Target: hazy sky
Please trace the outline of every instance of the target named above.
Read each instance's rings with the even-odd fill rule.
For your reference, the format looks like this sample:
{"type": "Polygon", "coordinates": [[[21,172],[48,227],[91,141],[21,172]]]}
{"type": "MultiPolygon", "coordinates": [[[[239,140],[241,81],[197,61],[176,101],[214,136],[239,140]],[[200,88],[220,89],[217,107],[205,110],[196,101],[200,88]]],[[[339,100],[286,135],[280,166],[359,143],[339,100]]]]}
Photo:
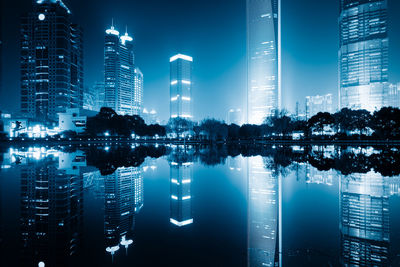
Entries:
{"type": "MultiPolygon", "coordinates": [[[[85,86],[90,86],[96,81],[102,80],[104,31],[111,23],[112,17],[120,32],[124,32],[127,24],[129,33],[134,36],[136,51],[136,62],[144,74],[144,105],[149,109],[155,108],[159,113],[162,120],[169,116],[169,57],[176,53],[185,53],[194,57],[193,90],[195,118],[214,117],[226,120],[227,111],[231,108],[243,108],[246,89],[246,37],[245,0],[103,0],[64,0],[74,15],[74,21],[83,26],[84,34],[85,86]]],[[[338,10],[340,0],[282,0],[282,58],[283,106],[293,111],[298,100],[303,108],[305,95],[332,93],[337,99],[338,10]]],[[[3,53],[3,89],[0,95],[0,110],[15,111],[19,109],[19,19],[21,14],[32,9],[32,0],[2,0],[1,8],[2,32],[4,42],[3,53]]],[[[393,83],[400,80],[400,1],[389,0],[390,30],[390,79],[393,83]]]]}

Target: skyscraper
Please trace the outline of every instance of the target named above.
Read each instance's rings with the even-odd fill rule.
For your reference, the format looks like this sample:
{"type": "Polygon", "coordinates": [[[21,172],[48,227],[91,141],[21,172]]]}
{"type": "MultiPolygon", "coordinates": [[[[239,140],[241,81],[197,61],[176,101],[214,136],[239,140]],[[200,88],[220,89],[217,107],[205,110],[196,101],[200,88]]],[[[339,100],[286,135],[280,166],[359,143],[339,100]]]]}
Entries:
{"type": "Polygon", "coordinates": [[[193,59],[192,57],[180,54],[178,54],[170,58],[170,118],[176,118],[193,119],[192,102],[192,65],[193,59]]]}
{"type": "Polygon", "coordinates": [[[247,73],[248,77],[247,94],[247,122],[251,124],[261,124],[267,116],[271,115],[277,110],[281,109],[281,63],[280,59],[281,47],[281,35],[280,31],[281,27],[280,5],[280,0],[247,0],[247,73]]]}
{"type": "Polygon", "coordinates": [[[22,17],[21,28],[21,111],[28,117],[55,121],[57,118],[57,113],[65,112],[66,108],[81,108],[83,103],[83,48],[82,29],[77,25],[71,23],[71,13],[67,6],[60,0],[39,0],[34,2],[33,11],[22,17]]]}
{"type": "Polygon", "coordinates": [[[133,38],[129,36],[127,32],[123,35],[120,35],[112,24],[111,28],[106,30],[105,39],[104,61],[105,67],[105,106],[114,109],[119,115],[131,115],[138,114],[138,107],[136,107],[135,98],[135,73],[134,58],[133,43],[132,45],[133,38]]]}
{"type": "Polygon", "coordinates": [[[137,115],[141,114],[141,112],[143,104],[143,74],[139,68],[137,67],[135,67],[134,72],[134,114],[137,115]]]}
{"type": "Polygon", "coordinates": [[[388,27],[387,0],[340,0],[340,15],[339,20],[340,36],[339,59],[339,78],[340,82],[339,86],[340,104],[341,108],[365,109],[372,111],[387,105],[388,85],[388,27]]]}

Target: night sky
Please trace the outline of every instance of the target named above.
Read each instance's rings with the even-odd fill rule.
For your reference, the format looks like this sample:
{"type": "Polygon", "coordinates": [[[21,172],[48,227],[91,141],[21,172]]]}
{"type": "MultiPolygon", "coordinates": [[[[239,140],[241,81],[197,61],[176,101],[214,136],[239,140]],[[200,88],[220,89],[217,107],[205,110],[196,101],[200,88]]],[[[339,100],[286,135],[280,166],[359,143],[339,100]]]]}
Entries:
{"type": "MultiPolygon", "coordinates": [[[[144,106],[158,111],[161,119],[166,120],[169,115],[169,57],[177,53],[184,53],[194,57],[193,90],[195,120],[211,117],[225,119],[229,108],[243,108],[245,103],[246,81],[246,37],[245,0],[103,0],[64,0],[74,15],[74,21],[84,27],[85,86],[90,86],[96,81],[102,81],[104,31],[110,24],[113,17],[118,30],[123,33],[127,24],[129,34],[134,36],[136,51],[136,62],[144,74],[144,106]]],[[[337,80],[338,26],[339,0],[282,0],[282,57],[283,107],[293,111],[298,100],[303,108],[305,95],[332,93],[337,98],[337,80]]],[[[4,40],[3,55],[3,89],[0,95],[0,109],[12,112],[19,110],[20,85],[19,80],[19,17],[32,8],[32,0],[1,0],[2,35],[4,40]]],[[[390,82],[400,82],[400,1],[389,0],[390,74],[390,82]]]]}

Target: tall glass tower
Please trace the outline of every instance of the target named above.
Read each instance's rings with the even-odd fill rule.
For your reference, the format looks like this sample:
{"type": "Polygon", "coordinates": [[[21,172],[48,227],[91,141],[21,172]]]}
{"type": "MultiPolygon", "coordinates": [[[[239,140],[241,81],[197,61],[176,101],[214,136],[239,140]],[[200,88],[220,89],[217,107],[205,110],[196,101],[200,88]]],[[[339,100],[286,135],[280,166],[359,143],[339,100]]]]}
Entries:
{"type": "Polygon", "coordinates": [[[143,80],[143,74],[139,68],[137,67],[135,67],[134,72],[134,113],[135,115],[139,115],[140,114],[143,107],[143,85],[144,87],[143,80]]]}
{"type": "Polygon", "coordinates": [[[388,33],[387,22],[388,18],[387,9],[387,0],[340,0],[340,15],[339,19],[340,37],[339,60],[339,80],[340,108],[346,107],[356,109],[366,109],[372,111],[388,105],[387,98],[389,88],[388,81],[388,33]]]}
{"type": "Polygon", "coordinates": [[[192,67],[193,59],[192,57],[180,54],[178,54],[170,58],[170,118],[178,118],[191,119],[193,118],[192,109],[192,67]]]}
{"type": "Polygon", "coordinates": [[[133,38],[129,36],[127,32],[122,36],[112,25],[111,28],[106,30],[104,54],[105,74],[105,106],[114,109],[119,115],[138,115],[141,107],[136,107],[135,96],[135,68],[134,63],[133,38]]]}
{"type": "Polygon", "coordinates": [[[33,11],[22,17],[21,24],[21,111],[28,117],[46,120],[57,120],[57,113],[65,112],[66,108],[81,108],[83,104],[83,46],[82,29],[77,25],[71,23],[71,13],[67,6],[60,0],[39,0],[34,2],[34,6],[33,11]]]}
{"type": "Polygon", "coordinates": [[[281,52],[280,31],[281,26],[280,19],[280,0],[247,0],[247,73],[248,77],[247,94],[247,122],[251,124],[260,124],[264,121],[266,117],[271,115],[277,110],[281,109],[281,65],[280,56],[281,52]]]}

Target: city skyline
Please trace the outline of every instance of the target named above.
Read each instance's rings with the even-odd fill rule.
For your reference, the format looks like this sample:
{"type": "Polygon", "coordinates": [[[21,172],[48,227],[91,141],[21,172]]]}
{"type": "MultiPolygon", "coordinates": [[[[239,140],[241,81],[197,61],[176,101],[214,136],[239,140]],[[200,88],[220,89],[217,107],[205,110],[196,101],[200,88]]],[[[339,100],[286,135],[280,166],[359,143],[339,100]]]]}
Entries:
{"type": "MultiPolygon", "coordinates": [[[[204,61],[205,57],[201,57],[195,62],[199,61],[199,64],[196,63],[196,68],[194,69],[193,78],[197,88],[199,88],[199,92],[196,92],[194,97],[199,105],[195,105],[194,112],[197,121],[210,116],[205,107],[209,102],[213,106],[212,111],[212,115],[218,119],[226,119],[226,110],[233,108],[244,108],[242,103],[246,93],[242,91],[245,86],[245,79],[244,75],[245,71],[245,60],[243,57],[245,50],[243,50],[243,43],[240,45],[242,49],[226,49],[225,53],[237,54],[241,54],[241,57],[236,57],[236,59],[240,58],[238,62],[240,63],[233,65],[236,69],[240,68],[242,71],[236,71],[235,76],[229,69],[233,68],[219,68],[219,72],[210,72],[214,78],[208,81],[204,79],[199,79],[200,76],[204,75],[204,61]],[[216,86],[220,88],[211,101],[206,101],[205,100],[212,89],[215,91],[216,86]],[[234,93],[226,93],[235,81],[232,91],[234,93]],[[232,78],[232,75],[238,78],[234,79],[225,79],[229,76],[232,78]],[[204,86],[204,83],[208,83],[210,86],[204,86]],[[216,75],[222,71],[223,75],[216,75]],[[221,105],[218,103],[222,101],[221,105]]],[[[293,86],[291,79],[287,78],[288,74],[293,75],[292,67],[297,65],[298,62],[294,64],[288,64],[288,59],[290,50],[286,47],[291,45],[286,39],[294,38],[295,34],[286,33],[294,30],[286,25],[292,23],[293,18],[289,20],[287,14],[289,11],[293,12],[293,9],[296,5],[296,3],[292,3],[288,0],[282,3],[283,21],[282,46],[282,61],[284,72],[283,70],[282,93],[282,107],[287,109],[293,113],[295,106],[295,102],[300,101],[307,95],[316,94],[333,93],[335,100],[337,93],[337,88],[332,88],[335,84],[327,81],[326,86],[317,86],[311,85],[321,83],[317,81],[310,81],[305,90],[296,90],[297,86],[293,86]],[[320,90],[308,90],[311,88],[320,88],[320,90]],[[304,94],[303,96],[297,97],[298,94],[304,94]],[[300,93],[296,91],[305,91],[300,93]]],[[[145,106],[157,110],[162,117],[163,122],[168,118],[164,118],[166,111],[168,111],[168,103],[165,103],[165,99],[161,99],[163,95],[168,94],[168,86],[163,82],[154,87],[154,76],[161,73],[161,70],[149,71],[146,65],[141,68],[146,77],[144,94],[145,106]]],[[[74,14],[74,18],[74,22],[83,23],[85,34],[85,44],[88,44],[86,34],[93,36],[95,32],[97,37],[100,27],[96,29],[85,26],[88,22],[78,18],[81,14],[75,15],[75,13],[79,13],[82,11],[73,7],[78,4],[74,1],[64,1],[74,14]]],[[[194,48],[193,42],[195,37],[191,36],[186,43],[184,40],[179,42],[179,46],[175,46],[172,49],[176,51],[177,49],[196,58],[198,57],[194,55],[199,53],[198,47],[194,48]]],[[[94,68],[89,68],[85,67],[85,86],[89,87],[93,85],[95,80],[101,80],[101,73],[97,72],[96,76],[91,74],[94,68]],[[96,79],[92,77],[97,76],[96,79]]],[[[19,94],[11,89],[8,94],[11,101],[7,101],[7,103],[0,103],[0,109],[13,112],[13,108],[16,105],[7,104],[12,102],[13,96],[19,94]]],[[[239,3],[234,2],[232,9],[236,12],[240,11],[243,17],[240,22],[243,31],[245,27],[243,19],[246,16],[242,14],[246,6],[240,1],[236,1],[239,3]]],[[[397,24],[392,22],[397,20],[391,15],[395,9],[397,4],[389,2],[389,32],[393,25],[397,24]]],[[[10,35],[10,29],[16,26],[6,27],[3,35],[5,40],[4,48],[8,51],[10,39],[14,39],[10,35]]],[[[148,39],[143,39],[143,43],[140,38],[136,38],[136,32],[141,32],[134,26],[130,32],[132,32],[136,44],[140,47],[147,43],[148,39]]],[[[7,69],[3,68],[7,74],[3,83],[7,88],[10,87],[10,78],[12,75],[11,67],[13,63],[7,64],[11,68],[7,69]],[[11,75],[8,75],[10,69],[11,75]]],[[[391,79],[390,82],[395,82],[398,77],[397,72],[398,67],[390,62],[389,63],[389,73],[393,68],[395,75],[390,75],[391,79]]],[[[336,15],[336,21],[329,20],[331,25],[335,25],[335,28],[326,28],[326,31],[331,32],[336,32],[338,27],[337,22],[337,14],[330,14],[330,16],[336,15]]],[[[337,73],[322,72],[322,69],[318,76],[324,77],[327,75],[332,76],[329,80],[335,80],[337,77],[337,73]]],[[[85,48],[85,65],[93,65],[96,60],[92,60],[86,56],[87,48],[85,48]]],[[[316,57],[308,59],[310,61],[303,61],[301,64],[307,63],[308,64],[315,62],[315,67],[316,69],[319,63],[316,57]]],[[[396,45],[398,41],[396,35],[390,33],[391,39],[391,47],[396,45]]],[[[125,15],[121,14],[122,19],[111,14],[107,18],[108,22],[112,16],[119,21],[125,21],[125,15]]],[[[175,53],[168,52],[168,56],[167,58],[156,58],[160,61],[162,60],[164,65],[168,58],[175,53]]],[[[127,24],[137,23],[136,17],[127,19],[127,24]]],[[[313,7],[320,9],[322,4],[318,4],[314,3],[313,7]]],[[[91,50],[97,50],[94,45],[95,43],[90,43],[91,50]]],[[[223,63],[216,64],[228,64],[229,60],[218,60],[223,63]]],[[[145,59],[143,53],[136,52],[139,58],[141,57],[145,59]]],[[[218,48],[220,44],[216,38],[216,42],[212,44],[218,48]]],[[[337,62],[329,67],[329,68],[333,69],[337,67],[337,62]]],[[[328,38],[333,38],[338,39],[334,34],[330,34],[328,38]]],[[[307,53],[297,55],[299,58],[304,57],[307,53]]],[[[335,58],[331,57],[332,62],[337,60],[337,54],[335,58]]],[[[9,7],[9,3],[5,3],[5,10],[9,7]]],[[[339,3],[335,3],[335,7],[339,10],[339,3]]],[[[187,27],[184,27],[183,31],[187,34],[187,27]]],[[[243,42],[243,32],[239,41],[243,42]]],[[[102,29],[108,25],[106,23],[101,26],[102,29]]],[[[306,41],[309,45],[314,46],[310,41],[306,41]]],[[[11,56],[6,53],[7,60],[11,56]]],[[[326,50],[333,54],[332,49],[326,50]]],[[[390,57],[392,61],[397,57],[390,57]]],[[[304,35],[307,38],[314,36],[304,35]]],[[[234,34],[230,32],[231,39],[234,34]]],[[[5,92],[7,90],[3,90],[2,95],[3,96],[5,92]]],[[[124,25],[118,25],[121,29],[124,25]]],[[[179,2],[178,0],[177,3],[172,3],[173,6],[179,2]]],[[[391,49],[390,47],[389,53],[391,56],[391,49]]],[[[103,12],[99,7],[98,11],[103,12]]],[[[180,38],[184,39],[185,34],[180,38]]],[[[126,5],[126,3],[121,3],[121,5],[126,5]]],[[[84,4],[82,9],[86,8],[84,4]]],[[[221,33],[221,39],[224,34],[221,33]]],[[[24,6],[21,10],[26,9],[24,6]]],[[[238,37],[237,33],[234,38],[238,37]]],[[[165,76],[164,70],[162,75],[165,76]]],[[[162,43],[159,47],[163,47],[162,43]]],[[[336,42],[336,47],[339,45],[336,42]]],[[[11,84],[16,83],[11,81],[11,84]]],[[[130,25],[127,26],[131,29],[130,25]]],[[[323,44],[322,47],[326,47],[323,44]]],[[[186,6],[185,8],[190,8],[186,6]]]]}

